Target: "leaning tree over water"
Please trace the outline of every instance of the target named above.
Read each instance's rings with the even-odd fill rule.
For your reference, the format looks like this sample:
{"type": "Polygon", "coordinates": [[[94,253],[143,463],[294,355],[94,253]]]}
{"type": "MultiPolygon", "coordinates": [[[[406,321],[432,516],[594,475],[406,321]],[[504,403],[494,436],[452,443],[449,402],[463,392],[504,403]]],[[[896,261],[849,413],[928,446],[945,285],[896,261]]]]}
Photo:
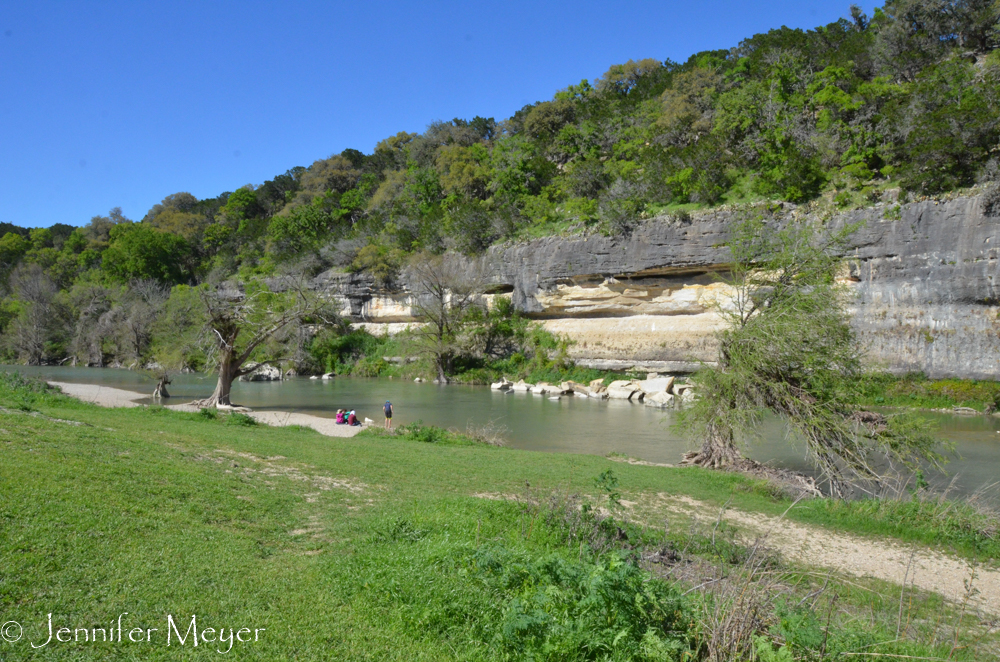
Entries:
{"type": "Polygon", "coordinates": [[[758,217],[741,221],[733,227],[729,243],[731,261],[728,279],[731,294],[719,300],[717,308],[725,324],[718,333],[719,353],[717,365],[704,367],[693,376],[699,398],[680,415],[680,425],[701,442],[700,450],[686,454],[683,463],[712,468],[733,467],[746,462],[740,450],[760,427],[766,414],[773,414],[787,424],[794,435],[804,440],[808,456],[829,483],[832,494],[845,497],[851,485],[878,484],[893,467],[913,468],[923,461],[939,466],[943,460],[925,424],[908,416],[861,411],[851,404],[847,386],[862,374],[863,354],[850,324],[848,310],[850,288],[838,278],[843,268],[842,254],[855,226],[829,232],[806,221],[779,222],[758,217]]]}

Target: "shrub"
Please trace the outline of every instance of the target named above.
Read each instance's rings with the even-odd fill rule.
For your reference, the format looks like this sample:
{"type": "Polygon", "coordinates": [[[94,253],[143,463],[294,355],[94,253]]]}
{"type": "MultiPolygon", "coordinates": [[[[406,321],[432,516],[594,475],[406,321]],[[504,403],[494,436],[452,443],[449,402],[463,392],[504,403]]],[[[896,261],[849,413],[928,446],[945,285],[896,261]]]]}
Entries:
{"type": "Polygon", "coordinates": [[[232,412],[225,417],[225,422],[228,425],[243,426],[249,427],[258,425],[258,422],[253,418],[245,414],[238,412],[232,412]]]}
{"type": "Polygon", "coordinates": [[[644,659],[668,660],[680,658],[684,652],[692,652],[693,642],[687,629],[692,613],[677,588],[654,578],[629,559],[613,554],[593,560],[568,560],[554,553],[535,559],[525,558],[499,545],[480,548],[469,561],[488,588],[502,604],[502,617],[496,637],[498,644],[510,655],[518,659],[553,660],[644,659]]]}
{"type": "Polygon", "coordinates": [[[57,388],[51,386],[41,379],[27,377],[18,372],[0,372],[0,401],[22,411],[34,411],[38,405],[49,403],[57,398],[61,397],[57,388]]]}
{"type": "Polygon", "coordinates": [[[401,426],[397,429],[398,433],[405,435],[409,439],[426,443],[437,443],[448,439],[449,433],[445,429],[434,426],[425,426],[421,419],[409,425],[401,426]]]}

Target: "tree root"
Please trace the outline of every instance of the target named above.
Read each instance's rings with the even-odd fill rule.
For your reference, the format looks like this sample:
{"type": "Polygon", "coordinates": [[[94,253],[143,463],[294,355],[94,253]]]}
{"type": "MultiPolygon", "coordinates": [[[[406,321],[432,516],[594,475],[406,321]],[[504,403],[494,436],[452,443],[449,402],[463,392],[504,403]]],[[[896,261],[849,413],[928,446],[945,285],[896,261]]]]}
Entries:
{"type": "Polygon", "coordinates": [[[765,480],[774,484],[795,497],[804,496],[821,497],[824,495],[817,486],[814,478],[799,473],[777,468],[743,457],[738,453],[706,453],[702,451],[692,451],[684,454],[680,466],[698,466],[704,468],[738,473],[765,480]]]}
{"type": "Polygon", "coordinates": [[[201,409],[214,408],[219,411],[228,412],[251,413],[253,409],[238,405],[228,405],[219,403],[217,399],[211,397],[204,399],[192,401],[187,404],[201,409]]]}

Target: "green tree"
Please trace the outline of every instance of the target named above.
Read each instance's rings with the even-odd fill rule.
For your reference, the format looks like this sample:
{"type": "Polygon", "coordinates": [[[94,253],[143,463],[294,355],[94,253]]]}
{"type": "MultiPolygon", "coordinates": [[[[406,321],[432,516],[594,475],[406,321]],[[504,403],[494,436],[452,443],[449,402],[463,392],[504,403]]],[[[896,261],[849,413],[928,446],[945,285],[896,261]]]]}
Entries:
{"type": "Polygon", "coordinates": [[[122,283],[135,279],[149,279],[168,284],[183,283],[190,279],[189,261],[191,252],[189,244],[181,237],[154,229],[143,224],[126,223],[114,226],[110,232],[110,245],[103,253],[101,268],[112,280],[122,283]]]}
{"type": "Polygon", "coordinates": [[[0,272],[6,273],[16,265],[28,250],[30,243],[19,234],[8,232],[0,240],[0,272]]]}
{"type": "Polygon", "coordinates": [[[233,380],[253,371],[244,365],[253,358],[258,363],[272,363],[281,359],[271,354],[268,341],[307,320],[315,326],[336,324],[336,317],[325,302],[301,283],[286,279],[280,283],[280,287],[272,287],[260,280],[250,279],[235,287],[204,288],[199,291],[204,307],[206,324],[205,332],[211,343],[212,350],[209,356],[209,365],[216,367],[218,376],[216,388],[210,397],[194,403],[203,407],[232,407],[230,396],[233,380]]]}
{"type": "Polygon", "coordinates": [[[423,324],[411,332],[411,341],[416,352],[430,358],[434,365],[439,383],[449,383],[453,360],[470,347],[472,340],[468,333],[469,311],[479,305],[485,281],[481,273],[471,266],[445,256],[423,254],[415,257],[409,267],[408,281],[413,291],[411,307],[415,318],[423,324]]]}
{"type": "Polygon", "coordinates": [[[717,367],[704,367],[693,376],[698,398],[691,407],[683,411],[680,425],[701,440],[701,450],[685,455],[685,463],[715,468],[743,463],[740,449],[761,425],[766,414],[778,416],[805,442],[807,454],[828,481],[834,496],[845,496],[852,481],[881,481],[880,463],[916,467],[921,460],[940,464],[942,457],[935,449],[936,440],[921,426],[901,416],[888,416],[855,410],[845,398],[844,383],[861,375],[862,359],[846,310],[848,292],[836,279],[841,262],[838,257],[853,227],[831,234],[818,232],[805,222],[790,222],[782,228],[756,217],[739,223],[732,230],[729,243],[732,295],[718,306],[725,325],[718,335],[720,349],[717,367]]]}
{"type": "Polygon", "coordinates": [[[973,184],[979,170],[995,149],[1000,136],[1000,77],[989,71],[979,73],[974,65],[958,60],[951,60],[926,69],[919,75],[911,96],[911,105],[906,114],[909,118],[905,149],[909,159],[904,171],[905,182],[911,188],[930,193],[935,193],[973,184]]]}

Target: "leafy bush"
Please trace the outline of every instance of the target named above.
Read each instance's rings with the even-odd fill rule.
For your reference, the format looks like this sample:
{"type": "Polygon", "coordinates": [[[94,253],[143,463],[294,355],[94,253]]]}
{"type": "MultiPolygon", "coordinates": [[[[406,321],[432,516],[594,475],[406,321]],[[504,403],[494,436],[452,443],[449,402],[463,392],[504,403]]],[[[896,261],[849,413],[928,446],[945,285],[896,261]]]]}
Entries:
{"type": "Polygon", "coordinates": [[[423,424],[422,419],[405,426],[401,426],[396,430],[407,438],[425,443],[437,443],[449,439],[451,435],[447,430],[436,426],[428,426],[423,424]]]}
{"type": "Polygon", "coordinates": [[[250,427],[258,425],[257,420],[248,415],[238,412],[232,412],[225,417],[225,424],[229,425],[250,427]]]}
{"type": "Polygon", "coordinates": [[[676,587],[653,578],[631,560],[612,554],[592,561],[572,560],[553,554],[534,559],[517,554],[499,545],[482,547],[469,559],[471,565],[502,607],[502,616],[495,642],[516,659],[547,660],[598,660],[611,659],[672,660],[692,653],[693,640],[688,630],[692,612],[676,587]]]}
{"type": "Polygon", "coordinates": [[[18,372],[0,372],[0,403],[24,411],[34,411],[39,405],[50,404],[60,399],[65,400],[57,388],[51,386],[41,379],[27,377],[18,372]]]}

